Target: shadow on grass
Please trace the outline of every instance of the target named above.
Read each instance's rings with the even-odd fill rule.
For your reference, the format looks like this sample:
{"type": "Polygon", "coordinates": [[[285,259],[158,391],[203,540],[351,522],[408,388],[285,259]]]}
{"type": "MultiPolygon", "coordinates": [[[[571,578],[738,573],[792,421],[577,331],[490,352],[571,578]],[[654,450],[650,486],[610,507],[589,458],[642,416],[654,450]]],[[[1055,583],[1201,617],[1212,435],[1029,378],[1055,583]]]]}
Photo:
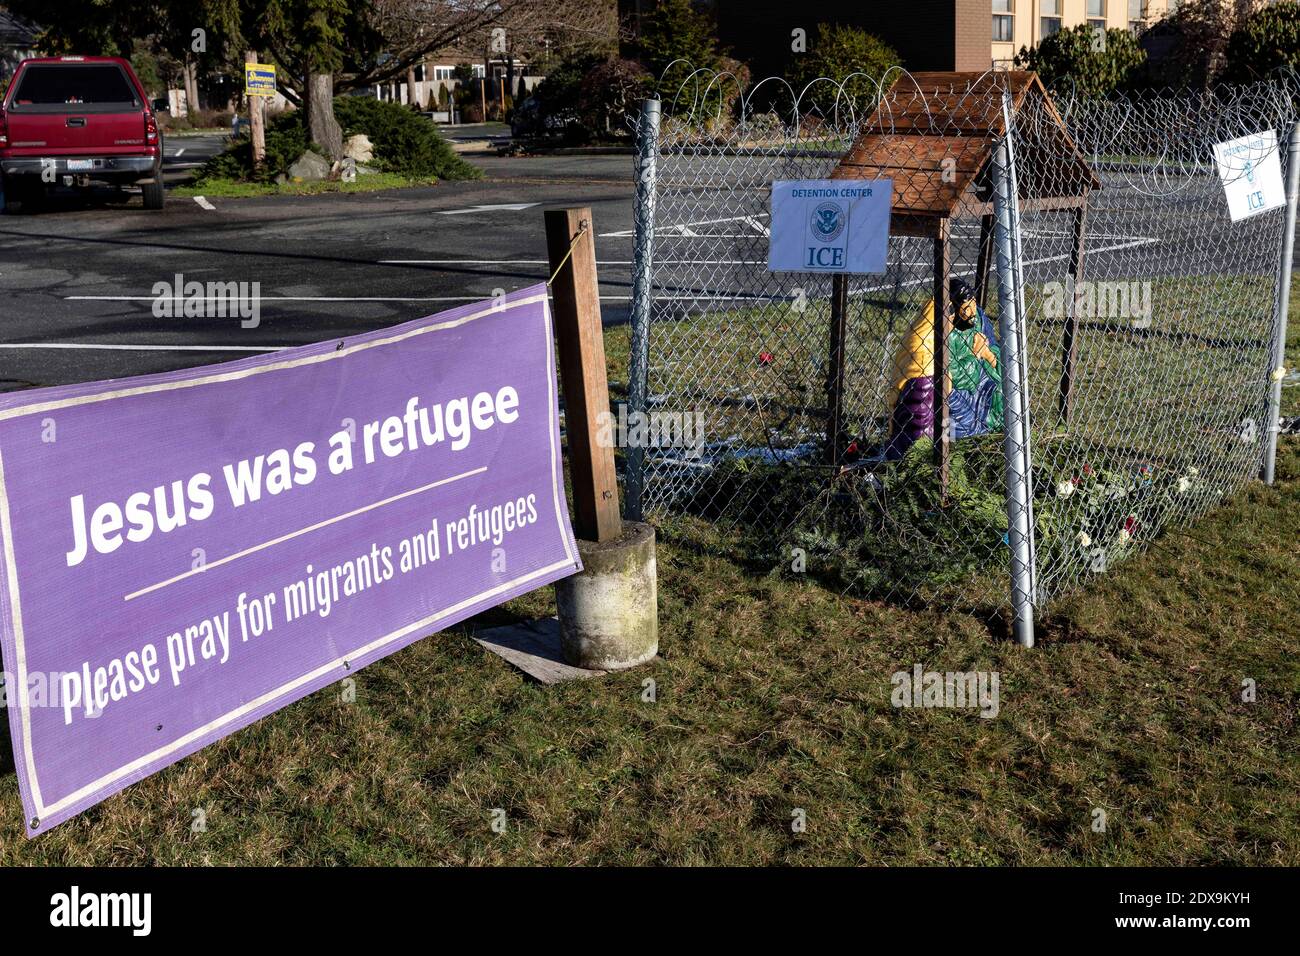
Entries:
{"type": "Polygon", "coordinates": [[[12,748],[10,733],[7,707],[0,709],[0,777],[4,777],[16,772],[16,765],[12,748]]]}

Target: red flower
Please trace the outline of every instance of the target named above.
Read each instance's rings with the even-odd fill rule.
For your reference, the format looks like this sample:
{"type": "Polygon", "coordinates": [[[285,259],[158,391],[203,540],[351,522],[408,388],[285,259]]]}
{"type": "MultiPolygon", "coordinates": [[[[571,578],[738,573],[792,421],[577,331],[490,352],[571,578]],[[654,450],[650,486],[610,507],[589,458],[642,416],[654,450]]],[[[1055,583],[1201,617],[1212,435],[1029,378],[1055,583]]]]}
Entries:
{"type": "Polygon", "coordinates": [[[774,355],[770,351],[764,350],[759,353],[758,358],[759,365],[771,365],[774,361],[774,355]]]}
{"type": "Polygon", "coordinates": [[[1134,534],[1138,526],[1138,522],[1135,516],[1130,514],[1131,515],[1126,516],[1123,529],[1131,535],[1134,534]]]}

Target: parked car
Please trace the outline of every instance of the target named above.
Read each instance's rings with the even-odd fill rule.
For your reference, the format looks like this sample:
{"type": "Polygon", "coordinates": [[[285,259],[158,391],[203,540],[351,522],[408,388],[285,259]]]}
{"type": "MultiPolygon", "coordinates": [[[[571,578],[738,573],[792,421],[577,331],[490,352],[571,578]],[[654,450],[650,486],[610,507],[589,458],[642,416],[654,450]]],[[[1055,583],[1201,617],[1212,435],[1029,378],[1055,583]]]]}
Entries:
{"type": "Polygon", "coordinates": [[[150,101],[127,60],[113,57],[64,56],[26,59],[17,68],[0,107],[0,175],[7,205],[15,200],[24,210],[38,204],[52,184],[88,188],[92,182],[141,186],[146,209],[162,209],[164,202],[162,171],[163,141],[150,101]]]}
{"type": "Polygon", "coordinates": [[[579,118],[573,109],[565,109],[554,112],[547,111],[543,103],[535,96],[530,96],[514,109],[511,118],[511,131],[514,138],[533,138],[564,137],[570,130],[579,126],[579,118]]]}

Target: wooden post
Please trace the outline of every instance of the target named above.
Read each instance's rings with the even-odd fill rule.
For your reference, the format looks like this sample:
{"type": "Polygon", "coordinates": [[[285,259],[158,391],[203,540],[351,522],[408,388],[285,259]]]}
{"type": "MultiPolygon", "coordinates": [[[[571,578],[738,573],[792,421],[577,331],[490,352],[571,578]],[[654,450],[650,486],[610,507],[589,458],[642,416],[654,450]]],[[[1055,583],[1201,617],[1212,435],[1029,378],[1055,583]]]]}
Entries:
{"type": "Polygon", "coordinates": [[[992,256],[992,248],[994,240],[994,217],[990,215],[981,216],[981,224],[975,288],[976,300],[980,309],[986,310],[989,287],[989,274],[992,256]]]}
{"type": "MultiPolygon", "coordinates": [[[[266,152],[265,145],[264,98],[260,96],[248,95],[247,98],[249,111],[252,158],[254,169],[259,169],[265,161],[266,152]]],[[[257,51],[251,50],[246,53],[245,62],[254,64],[259,62],[257,51]]]]}
{"type": "Polygon", "coordinates": [[[933,292],[934,312],[933,335],[933,407],[934,458],[939,477],[941,496],[946,502],[948,488],[950,449],[949,404],[950,377],[947,341],[952,325],[948,286],[950,267],[950,219],[938,219],[933,251],[933,292]]]}
{"type": "Polygon", "coordinates": [[[487,122],[486,103],[486,78],[482,77],[480,80],[480,95],[482,116],[481,117],[481,122],[487,122]]]}
{"type": "Polygon", "coordinates": [[[565,411],[567,444],[574,499],[574,530],[578,538],[599,542],[609,541],[622,535],[622,526],[612,446],[598,442],[598,415],[610,412],[591,211],[588,207],[548,210],[544,214],[549,260],[555,277],[551,287],[565,411]]]}
{"type": "Polygon", "coordinates": [[[503,77],[502,79],[498,81],[500,108],[500,118],[504,123],[506,114],[505,97],[505,81],[503,77]]]}
{"type": "Polygon", "coordinates": [[[1062,336],[1062,366],[1058,394],[1058,411],[1062,424],[1068,423],[1070,410],[1070,394],[1072,386],[1078,349],[1077,336],[1077,316],[1080,285],[1083,281],[1087,206],[1086,201],[1074,211],[1073,235],[1071,257],[1071,275],[1073,279],[1073,286],[1068,302],[1062,336]]]}
{"type": "Polygon", "coordinates": [[[832,289],[830,301],[830,321],[828,354],[829,364],[826,382],[827,406],[825,455],[827,464],[833,468],[839,465],[844,433],[844,410],[843,406],[848,277],[842,274],[832,276],[832,289]]]}

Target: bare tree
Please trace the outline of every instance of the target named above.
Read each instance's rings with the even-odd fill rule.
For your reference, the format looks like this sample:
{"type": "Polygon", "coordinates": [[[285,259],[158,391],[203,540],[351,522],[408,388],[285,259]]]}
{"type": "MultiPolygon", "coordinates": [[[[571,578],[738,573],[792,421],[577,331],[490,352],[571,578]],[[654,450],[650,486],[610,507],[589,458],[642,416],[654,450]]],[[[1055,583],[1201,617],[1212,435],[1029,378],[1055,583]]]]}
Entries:
{"type": "Polygon", "coordinates": [[[428,57],[449,50],[488,54],[491,49],[493,30],[503,30],[510,54],[528,58],[547,48],[554,51],[587,50],[616,53],[618,21],[616,0],[372,0],[369,24],[382,40],[383,56],[337,78],[336,89],[340,91],[364,87],[391,80],[428,57]]]}
{"type": "Polygon", "coordinates": [[[282,67],[282,92],[289,101],[302,107],[310,138],[337,159],[342,153],[342,132],[332,111],[335,94],[403,78],[414,90],[414,66],[434,54],[456,51],[460,56],[488,54],[494,30],[505,32],[508,54],[527,56],[544,46],[557,50],[602,48],[612,54],[617,44],[617,0],[290,0],[202,0],[222,12],[232,37],[240,31],[282,67]]]}

